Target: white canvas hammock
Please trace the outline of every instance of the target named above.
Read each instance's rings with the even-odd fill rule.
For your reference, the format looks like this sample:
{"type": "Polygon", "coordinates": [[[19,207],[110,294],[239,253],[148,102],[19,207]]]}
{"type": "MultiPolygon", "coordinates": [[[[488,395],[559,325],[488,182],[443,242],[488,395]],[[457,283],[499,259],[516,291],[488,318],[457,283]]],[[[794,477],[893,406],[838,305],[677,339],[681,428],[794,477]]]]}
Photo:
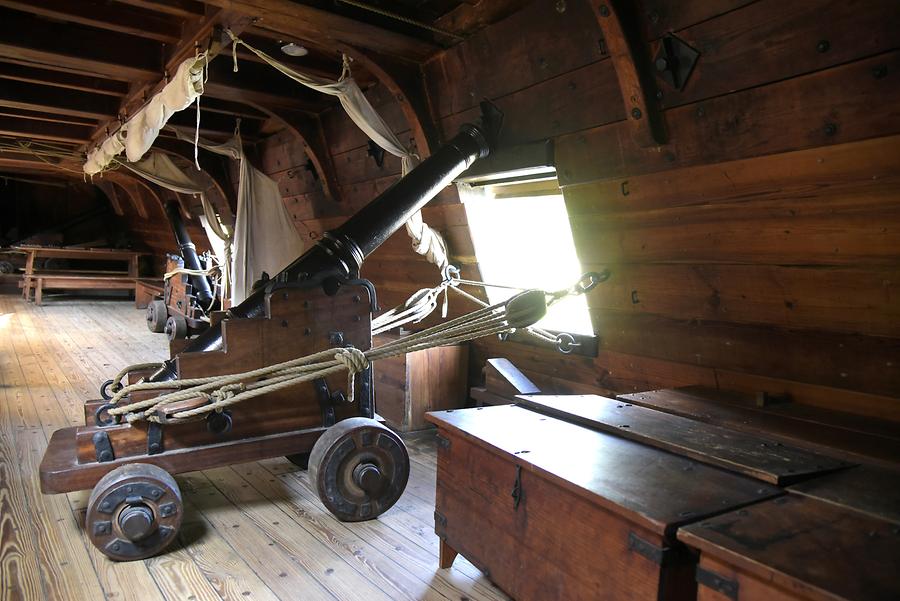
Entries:
{"type": "MultiPolygon", "coordinates": [[[[406,175],[418,162],[418,156],[406,149],[397,137],[368,100],[351,75],[348,57],[344,56],[343,69],[341,76],[336,82],[298,72],[263,52],[246,43],[229,30],[226,30],[233,42],[233,54],[234,72],[238,71],[236,48],[239,44],[244,46],[274,68],[298,83],[322,93],[337,97],[348,116],[371,140],[386,151],[401,159],[402,175],[406,175]]],[[[407,232],[412,240],[413,249],[444,272],[449,262],[446,244],[442,237],[425,223],[419,210],[406,224],[407,232]]]]}
{"type": "Polygon", "coordinates": [[[105,170],[121,152],[125,151],[128,161],[133,163],[141,160],[158,136],[160,132],[174,113],[188,108],[194,100],[198,103],[197,116],[199,128],[199,99],[204,89],[204,74],[208,56],[204,53],[183,61],[172,78],[161,91],[152,97],[150,101],[116,132],[88,154],[83,170],[86,174],[92,176],[105,170]]]}
{"type": "Polygon", "coordinates": [[[192,142],[209,151],[239,161],[240,169],[237,199],[238,204],[233,238],[232,285],[231,298],[233,305],[239,304],[250,293],[253,283],[262,277],[263,272],[274,276],[301,255],[304,249],[304,242],[294,225],[290,214],[285,206],[277,183],[252,165],[245,156],[239,132],[229,141],[219,144],[199,138],[193,138],[191,130],[169,126],[180,139],[192,142]]]}
{"type": "Polygon", "coordinates": [[[220,289],[220,301],[230,297],[233,288],[232,249],[232,236],[227,227],[222,222],[206,195],[204,184],[178,167],[166,154],[159,152],[152,152],[145,158],[135,163],[116,161],[121,165],[144,178],[162,187],[179,193],[195,195],[200,198],[204,213],[200,219],[215,255],[222,268],[222,285],[220,289]]]}

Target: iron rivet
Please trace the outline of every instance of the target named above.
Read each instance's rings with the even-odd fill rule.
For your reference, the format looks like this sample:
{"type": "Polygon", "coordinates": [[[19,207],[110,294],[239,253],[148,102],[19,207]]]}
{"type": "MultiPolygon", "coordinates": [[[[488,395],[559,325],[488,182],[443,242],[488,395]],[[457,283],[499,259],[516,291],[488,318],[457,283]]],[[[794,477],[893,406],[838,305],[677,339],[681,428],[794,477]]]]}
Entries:
{"type": "Polygon", "coordinates": [[[886,65],[878,65],[872,69],[872,74],[874,78],[879,79],[883,78],[887,75],[888,69],[886,65]]]}
{"type": "Polygon", "coordinates": [[[636,107],[634,108],[633,108],[631,112],[631,116],[635,119],[639,119],[642,117],[642,113],[640,109],[636,107]]]}
{"type": "Polygon", "coordinates": [[[604,4],[599,7],[599,11],[600,15],[604,17],[608,17],[610,14],[609,8],[604,4]]]}
{"type": "Polygon", "coordinates": [[[288,327],[288,321],[286,320],[282,320],[281,325],[283,327],[288,327]]]}
{"type": "Polygon", "coordinates": [[[816,50],[820,53],[824,53],[830,51],[830,42],[827,40],[822,40],[817,43],[816,50]]]}
{"type": "Polygon", "coordinates": [[[311,334],[311,330],[308,326],[307,328],[304,328],[304,335],[309,335],[311,334]]]}
{"type": "Polygon", "coordinates": [[[827,123],[823,129],[824,133],[828,136],[832,136],[836,134],[837,130],[837,125],[832,123],[827,123]]]}
{"type": "Polygon", "coordinates": [[[566,2],[565,0],[557,0],[555,7],[557,12],[561,14],[565,12],[567,7],[566,2]]]}
{"type": "Polygon", "coordinates": [[[361,301],[361,297],[358,295],[354,295],[352,298],[352,299],[354,303],[358,303],[361,301]]]}
{"type": "Polygon", "coordinates": [[[655,24],[659,22],[660,17],[659,13],[655,11],[651,11],[648,16],[651,23],[655,24]]]}

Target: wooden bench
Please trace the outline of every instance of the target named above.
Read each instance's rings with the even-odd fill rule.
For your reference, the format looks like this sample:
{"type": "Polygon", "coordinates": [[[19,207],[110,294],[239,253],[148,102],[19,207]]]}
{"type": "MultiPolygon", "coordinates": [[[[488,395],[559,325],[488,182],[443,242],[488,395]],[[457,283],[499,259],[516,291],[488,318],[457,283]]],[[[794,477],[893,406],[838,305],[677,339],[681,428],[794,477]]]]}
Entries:
{"type": "Polygon", "coordinates": [[[165,286],[163,280],[143,278],[138,278],[135,282],[135,304],[137,309],[146,309],[150,303],[157,297],[163,295],[165,286]]]}
{"type": "MultiPolygon", "coordinates": [[[[43,290],[48,289],[64,289],[75,290],[86,289],[109,290],[135,290],[136,284],[135,278],[124,276],[98,275],[73,275],[41,274],[24,275],[24,286],[26,295],[34,294],[33,299],[36,305],[42,305],[43,290]]],[[[31,300],[27,295],[25,300],[31,300]]]]}
{"type": "Polygon", "coordinates": [[[139,268],[139,259],[147,253],[114,249],[99,249],[89,248],[22,246],[14,248],[26,254],[26,264],[22,280],[23,296],[26,301],[31,299],[32,293],[37,304],[41,304],[43,289],[135,289],[139,268]],[[124,269],[115,271],[99,270],[36,270],[36,262],[37,258],[47,258],[82,261],[118,262],[123,264],[124,269]]]}

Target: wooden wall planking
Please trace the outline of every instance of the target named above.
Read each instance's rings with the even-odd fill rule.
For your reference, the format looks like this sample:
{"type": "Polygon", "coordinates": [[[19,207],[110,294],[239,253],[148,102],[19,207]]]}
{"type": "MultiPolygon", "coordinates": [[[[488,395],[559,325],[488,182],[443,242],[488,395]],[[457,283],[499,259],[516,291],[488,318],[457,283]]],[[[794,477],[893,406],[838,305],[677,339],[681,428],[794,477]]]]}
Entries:
{"type": "MultiPolygon", "coordinates": [[[[896,37],[900,8],[892,1],[852,2],[817,0],[787,6],[776,0],[642,0],[637,11],[648,51],[654,50],[660,36],[671,31],[701,51],[697,68],[682,92],[662,86],[662,104],[670,143],[643,149],[630,138],[612,64],[588,2],[577,0],[562,4],[533,2],[433,58],[422,67],[430,104],[443,137],[450,137],[461,123],[476,118],[478,101],[488,97],[505,112],[504,144],[555,139],[557,163],[579,254],[586,269],[610,267],[613,278],[590,295],[589,302],[601,350],[597,359],[563,356],[518,344],[485,340],[472,345],[475,365],[492,356],[508,356],[546,391],[611,393],[690,384],[791,393],[796,401],[900,421],[900,310],[896,292],[900,254],[900,112],[900,54],[896,37]]],[[[345,202],[339,208],[316,201],[314,180],[290,189],[297,228],[313,239],[357,210],[399,177],[399,163],[389,157],[380,169],[366,153],[366,139],[338,109],[323,114],[323,124],[345,202]]],[[[364,274],[378,284],[384,306],[438,279],[409,249],[401,231],[371,258],[364,274]]],[[[477,266],[463,210],[451,190],[425,211],[426,219],[448,235],[455,258],[476,274],[477,266]]],[[[378,84],[366,93],[402,139],[411,137],[398,102],[378,84]]],[[[272,139],[270,151],[294,157],[280,172],[301,167],[306,158],[272,139]]]]}

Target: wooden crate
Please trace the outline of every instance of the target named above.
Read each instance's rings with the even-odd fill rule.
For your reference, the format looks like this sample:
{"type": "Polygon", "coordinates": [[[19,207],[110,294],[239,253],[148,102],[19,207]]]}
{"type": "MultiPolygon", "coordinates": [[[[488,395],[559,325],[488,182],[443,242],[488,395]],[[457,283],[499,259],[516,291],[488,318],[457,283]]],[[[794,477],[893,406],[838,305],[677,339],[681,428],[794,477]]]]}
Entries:
{"type": "MultiPolygon", "coordinates": [[[[377,361],[375,365],[376,410],[393,429],[403,432],[422,430],[430,427],[425,418],[425,412],[463,407],[467,400],[468,348],[464,344],[430,349],[377,361]]],[[[374,345],[381,345],[399,339],[395,334],[383,334],[375,337],[374,345]]]]}
{"type": "Polygon", "coordinates": [[[485,572],[491,580],[518,601],[554,599],[603,599],[694,600],[696,592],[693,556],[676,540],[674,532],[681,525],[781,494],[779,488],[602,432],[598,432],[512,405],[437,412],[427,416],[439,429],[435,530],[441,540],[441,567],[449,567],[458,552],[485,572]]]}
{"type": "Polygon", "coordinates": [[[789,495],[693,524],[679,530],[678,538],[701,553],[697,570],[698,601],[883,601],[900,599],[900,524],[833,504],[806,497],[789,495]]]}

